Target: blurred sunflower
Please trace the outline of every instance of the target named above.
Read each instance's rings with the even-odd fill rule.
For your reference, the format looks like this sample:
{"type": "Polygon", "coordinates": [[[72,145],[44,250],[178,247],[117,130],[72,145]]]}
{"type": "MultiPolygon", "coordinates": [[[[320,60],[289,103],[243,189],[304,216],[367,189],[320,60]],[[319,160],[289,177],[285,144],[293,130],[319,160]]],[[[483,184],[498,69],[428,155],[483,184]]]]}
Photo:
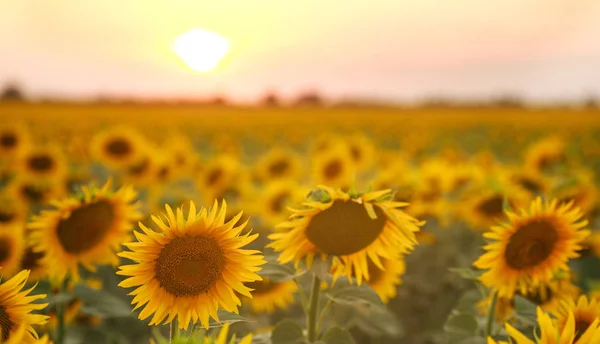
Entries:
{"type": "Polygon", "coordinates": [[[29,133],[23,125],[10,125],[6,126],[0,127],[0,160],[4,160],[6,159],[10,160],[17,157],[29,148],[30,144],[30,137],[29,133]]]}
{"type": "Polygon", "coordinates": [[[302,209],[294,210],[289,220],[278,225],[278,232],[268,236],[272,241],[268,246],[281,253],[278,259],[281,263],[295,262],[296,266],[304,260],[309,269],[316,255],[324,261],[332,255],[332,270],[336,271],[334,277],[344,273],[349,277],[355,277],[359,286],[363,280],[369,281],[368,260],[372,261],[378,268],[383,269],[381,258],[396,259],[401,254],[412,250],[417,243],[415,233],[419,231],[420,222],[398,209],[406,204],[387,200],[391,197],[390,190],[351,195],[322,185],[318,190],[311,193],[312,198],[305,201],[302,209]]]}
{"type": "Polygon", "coordinates": [[[276,282],[264,277],[263,277],[262,281],[254,281],[256,282],[245,283],[245,286],[252,290],[252,298],[242,297],[242,304],[248,304],[251,308],[253,312],[258,314],[263,313],[272,313],[277,309],[285,309],[294,303],[295,299],[294,294],[298,289],[297,284],[292,280],[281,282],[276,282]]]}
{"type": "Polygon", "coordinates": [[[525,166],[527,170],[536,173],[544,172],[553,165],[562,163],[566,160],[565,152],[566,144],[565,140],[557,136],[552,136],[536,141],[527,148],[524,154],[525,166]]]}
{"type": "Polygon", "coordinates": [[[336,145],[334,149],[327,150],[326,152],[314,156],[311,166],[312,174],[312,178],[314,182],[335,187],[340,187],[345,188],[349,186],[354,179],[354,165],[348,152],[343,145],[336,145]]]}
{"type": "Polygon", "coordinates": [[[63,196],[66,192],[65,185],[61,180],[55,179],[18,176],[19,177],[12,179],[6,188],[6,193],[19,200],[19,203],[28,205],[37,204],[44,204],[50,201],[51,199],[63,196]]]}
{"type": "MultiPolygon", "coordinates": [[[[81,312],[83,305],[82,300],[75,298],[70,301],[66,304],[66,308],[64,312],[64,321],[66,325],[77,325],[89,327],[94,327],[98,326],[102,322],[102,318],[98,316],[94,315],[89,315],[81,312]]],[[[55,308],[48,311],[49,319],[46,325],[46,330],[51,331],[57,329],[58,325],[58,318],[55,308]]]]}
{"type": "Polygon", "coordinates": [[[508,175],[508,179],[515,185],[528,192],[533,196],[542,196],[547,195],[553,185],[553,181],[548,177],[540,173],[519,167],[520,168],[506,168],[505,170],[508,175]]]}
{"type": "Polygon", "coordinates": [[[55,179],[63,180],[66,176],[68,166],[66,158],[60,149],[56,146],[47,146],[43,147],[36,147],[26,151],[19,160],[18,172],[23,174],[32,178],[55,179]]]}
{"type": "Polygon", "coordinates": [[[512,209],[518,209],[527,205],[530,200],[530,196],[518,187],[511,187],[509,186],[502,189],[492,190],[494,189],[480,190],[476,193],[471,193],[463,199],[462,205],[459,205],[457,212],[459,213],[461,218],[465,219],[474,229],[484,230],[497,223],[505,217],[504,208],[505,200],[512,209]]]}
{"type": "Polygon", "coordinates": [[[15,195],[9,192],[0,195],[0,228],[5,227],[16,225],[17,226],[24,224],[27,214],[27,210],[24,206],[15,195]]]}
{"type": "Polygon", "coordinates": [[[356,170],[362,171],[367,169],[371,167],[373,163],[376,158],[376,151],[375,146],[371,139],[367,135],[358,133],[353,135],[347,136],[344,141],[347,148],[352,161],[356,170]]]}
{"type": "Polygon", "coordinates": [[[191,322],[199,323],[207,329],[209,325],[209,316],[218,321],[217,310],[221,307],[227,311],[237,313],[240,302],[234,291],[250,298],[251,289],[242,284],[262,279],[257,273],[265,262],[260,251],[240,249],[256,239],[257,234],[249,234],[239,235],[247,223],[236,225],[241,217],[241,213],[229,222],[225,223],[226,205],[224,200],[220,209],[216,201],[211,209],[202,208],[197,214],[194,203],[190,202],[188,217],[184,216],[182,208],[177,209],[176,213],[167,205],[166,223],[158,217],[152,217],[162,231],[156,232],[139,223],[143,233],[135,232],[138,241],[124,244],[132,251],[120,252],[121,257],[133,260],[135,264],[121,266],[117,274],[129,277],[118,285],[124,288],[137,287],[130,295],[135,295],[132,304],[136,304],[135,309],[144,307],[139,316],[142,320],[154,314],[149,325],[159,325],[164,319],[166,324],[177,318],[179,322],[179,328],[187,329],[191,322]]]}
{"type": "Polygon", "coordinates": [[[176,134],[169,137],[162,146],[166,151],[166,152],[171,158],[174,175],[181,177],[190,175],[193,171],[194,167],[198,164],[199,158],[190,139],[186,135],[180,134],[176,134]]]}
{"type": "Polygon", "coordinates": [[[131,128],[121,126],[111,128],[98,133],[90,140],[90,154],[95,160],[110,168],[117,169],[123,169],[128,168],[139,162],[143,156],[144,152],[148,145],[144,138],[135,130],[131,128]]]}
{"type": "Polygon", "coordinates": [[[492,227],[490,231],[483,234],[484,237],[493,241],[484,247],[486,251],[473,265],[478,268],[487,270],[480,278],[485,285],[498,291],[499,297],[511,298],[518,291],[525,294],[530,290],[550,281],[554,273],[560,270],[568,271],[567,260],[578,256],[577,251],[582,249],[582,243],[591,232],[582,229],[587,225],[587,220],[579,220],[583,216],[578,208],[572,208],[572,204],[558,205],[556,199],[545,203],[539,197],[530,204],[529,211],[521,209],[519,214],[507,211],[509,221],[498,226],[492,227]]]}
{"type": "Polygon", "coordinates": [[[586,214],[590,214],[595,210],[599,195],[598,194],[598,189],[596,186],[594,174],[592,171],[579,169],[570,172],[570,177],[557,185],[551,192],[552,196],[558,198],[561,203],[567,203],[571,201],[586,214]]]}
{"type": "Polygon", "coordinates": [[[259,158],[255,165],[255,172],[258,179],[263,182],[280,179],[293,180],[297,178],[302,172],[302,164],[300,159],[293,151],[279,148],[274,148],[265,153],[264,155],[259,158]]]}
{"type": "Polygon", "coordinates": [[[109,180],[101,189],[94,186],[82,187],[82,196],[55,200],[50,204],[56,209],[43,211],[39,216],[34,216],[28,226],[31,231],[30,238],[34,252],[43,252],[42,264],[48,269],[48,273],[51,278],[61,281],[68,275],[75,280],[79,279],[79,264],[91,271],[95,271],[97,264],[118,264],[118,258],[114,252],[120,249],[121,242],[131,239],[132,222],[141,219],[141,215],[138,211],[140,204],[135,201],[136,193],[131,187],[123,187],[115,191],[111,190],[111,183],[109,180]]]}
{"type": "Polygon", "coordinates": [[[405,273],[406,267],[403,257],[397,259],[381,259],[383,269],[376,266],[372,261],[368,261],[369,280],[366,283],[378,294],[382,301],[386,303],[397,295],[397,286],[402,283],[401,276],[405,273]]]}
{"type": "Polygon", "coordinates": [[[299,186],[296,182],[289,180],[282,180],[278,181],[274,181],[267,184],[263,187],[259,196],[259,200],[255,203],[257,206],[255,213],[260,216],[260,219],[265,221],[267,226],[274,226],[279,223],[286,220],[288,215],[287,210],[287,206],[301,202],[309,191],[299,186]]]}
{"type": "Polygon", "coordinates": [[[151,154],[146,154],[134,163],[125,169],[123,179],[125,183],[139,187],[143,187],[151,185],[155,180],[154,176],[158,173],[154,172],[157,170],[155,159],[156,161],[155,155],[151,154]]]}
{"type": "Polygon", "coordinates": [[[241,170],[240,162],[232,156],[228,155],[221,155],[208,161],[204,167],[202,172],[196,180],[196,185],[206,201],[210,204],[215,199],[217,195],[221,193],[234,182],[241,170]]]}
{"type": "Polygon", "coordinates": [[[596,322],[596,331],[599,324],[600,318],[600,304],[596,298],[589,299],[584,295],[575,300],[571,299],[564,302],[559,312],[553,312],[557,317],[557,326],[560,332],[561,331],[565,330],[570,314],[574,315],[575,325],[575,340],[579,340],[582,335],[587,331],[594,322],[596,322]]]}
{"type": "Polygon", "coordinates": [[[0,268],[1,266],[0,274],[5,278],[13,276],[17,272],[19,271],[20,260],[25,248],[25,241],[23,235],[23,226],[10,226],[0,228],[0,268]]]}
{"type": "Polygon", "coordinates": [[[31,314],[31,311],[40,310],[46,307],[48,303],[34,303],[32,302],[46,298],[46,294],[28,295],[35,287],[24,290],[30,272],[26,270],[20,272],[10,279],[3,282],[0,286],[0,342],[12,342],[22,344],[34,344],[39,337],[32,326],[45,324],[48,320],[48,316],[37,314],[31,314]]]}
{"type": "Polygon", "coordinates": [[[30,271],[29,281],[34,282],[42,279],[46,277],[47,273],[46,269],[42,263],[42,259],[44,256],[44,252],[35,252],[32,246],[28,245],[23,251],[20,260],[18,271],[26,270],[30,271]]]}

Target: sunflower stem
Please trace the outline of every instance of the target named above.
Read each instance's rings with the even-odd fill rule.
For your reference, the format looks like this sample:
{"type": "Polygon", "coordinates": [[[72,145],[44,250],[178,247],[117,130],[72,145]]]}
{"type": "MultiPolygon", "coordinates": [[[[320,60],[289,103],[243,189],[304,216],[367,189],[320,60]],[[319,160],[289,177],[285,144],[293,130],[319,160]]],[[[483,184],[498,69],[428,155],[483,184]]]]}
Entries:
{"type": "Polygon", "coordinates": [[[323,322],[329,310],[333,304],[333,302],[331,299],[327,301],[327,302],[321,311],[317,325],[317,333],[320,333],[322,328],[323,322]]]}
{"type": "Polygon", "coordinates": [[[171,344],[173,340],[178,338],[179,336],[179,330],[178,317],[176,317],[171,321],[170,326],[170,330],[169,343],[171,344]]]}
{"type": "Polygon", "coordinates": [[[493,325],[495,316],[495,311],[498,298],[498,293],[494,292],[489,310],[488,311],[486,326],[486,331],[485,333],[486,337],[491,336],[492,334],[493,325]]]}
{"type": "Polygon", "coordinates": [[[321,282],[320,278],[315,274],[313,277],[313,279],[309,302],[307,316],[307,329],[308,339],[307,337],[309,343],[314,343],[317,338],[317,317],[319,302],[319,297],[321,282]]]}
{"type": "Polygon", "coordinates": [[[307,313],[307,310],[308,302],[306,294],[302,286],[297,279],[298,278],[293,278],[293,280],[298,288],[298,290],[300,297],[301,305],[305,313],[307,313]]]}
{"type": "MultiPolygon", "coordinates": [[[[57,306],[56,312],[58,324],[57,329],[57,337],[56,344],[64,344],[66,333],[66,325],[65,318],[67,305],[66,302],[61,302],[56,304],[56,308],[57,306]]],[[[59,290],[59,294],[67,292],[68,286],[68,278],[65,278],[60,285],[59,290]]]]}

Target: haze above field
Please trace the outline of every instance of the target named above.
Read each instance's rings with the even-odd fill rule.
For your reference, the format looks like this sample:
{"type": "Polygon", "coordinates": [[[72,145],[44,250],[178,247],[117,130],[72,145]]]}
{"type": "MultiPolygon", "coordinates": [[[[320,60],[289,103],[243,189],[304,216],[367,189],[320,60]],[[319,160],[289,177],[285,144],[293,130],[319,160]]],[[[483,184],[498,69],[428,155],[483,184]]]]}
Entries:
{"type": "Polygon", "coordinates": [[[36,96],[56,95],[84,98],[100,95],[169,96],[195,97],[210,94],[223,94],[240,101],[252,100],[272,89],[289,98],[306,89],[316,89],[332,98],[354,96],[395,101],[440,95],[467,98],[506,94],[516,95],[533,100],[571,100],[600,95],[600,2],[593,0],[470,0],[306,1],[239,0],[219,1],[180,0],[174,1],[139,0],[117,1],[78,0],[1,0],[0,5],[0,83],[12,80],[20,82],[29,94],[36,96]],[[231,45],[229,54],[213,72],[198,74],[184,65],[172,50],[173,41],[181,34],[193,28],[201,28],[215,32],[227,38],[231,45]]]}

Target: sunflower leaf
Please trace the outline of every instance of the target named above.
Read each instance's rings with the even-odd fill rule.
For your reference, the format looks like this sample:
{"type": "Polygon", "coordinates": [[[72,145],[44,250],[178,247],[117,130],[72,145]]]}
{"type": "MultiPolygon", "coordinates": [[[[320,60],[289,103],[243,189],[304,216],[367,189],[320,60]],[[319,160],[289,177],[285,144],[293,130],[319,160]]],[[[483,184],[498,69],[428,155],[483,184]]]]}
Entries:
{"type": "Polygon", "coordinates": [[[463,313],[455,314],[450,316],[444,325],[444,330],[449,339],[449,343],[459,343],[464,340],[472,337],[477,336],[479,329],[477,318],[473,314],[463,313]]]}
{"type": "Polygon", "coordinates": [[[218,310],[217,313],[218,316],[220,321],[218,322],[213,319],[209,322],[209,328],[217,328],[221,327],[227,323],[231,323],[229,324],[240,322],[253,322],[253,321],[234,313],[231,313],[224,310],[218,310]]]}
{"type": "Polygon", "coordinates": [[[126,317],[133,316],[130,305],[124,300],[104,290],[99,290],[93,289],[85,285],[76,285],[74,289],[73,295],[77,298],[81,300],[83,304],[82,308],[82,312],[86,314],[98,316],[103,318],[120,317],[126,317]]]}
{"type": "Polygon", "coordinates": [[[537,312],[537,305],[529,300],[517,294],[514,298],[515,311],[519,320],[527,324],[532,325],[536,324],[537,312]]]}
{"type": "Polygon", "coordinates": [[[322,341],[327,344],[353,344],[356,342],[352,336],[349,331],[340,327],[335,326],[329,329],[323,336],[322,341]]]}
{"type": "Polygon", "coordinates": [[[297,344],[304,343],[304,336],[302,327],[298,324],[291,320],[287,319],[278,323],[273,330],[271,334],[271,340],[272,344],[297,344]]]}
{"type": "Polygon", "coordinates": [[[367,285],[363,284],[360,286],[351,284],[346,278],[340,278],[336,283],[334,287],[327,291],[326,295],[332,302],[340,304],[351,305],[359,309],[364,312],[368,312],[372,309],[384,309],[385,305],[375,291],[367,285]]]}
{"type": "Polygon", "coordinates": [[[260,276],[265,277],[273,281],[278,282],[282,282],[290,280],[302,275],[307,271],[296,271],[292,266],[288,265],[284,265],[273,262],[267,260],[266,264],[262,266],[262,269],[259,273],[260,276]]]}
{"type": "Polygon", "coordinates": [[[449,271],[456,273],[462,277],[463,278],[469,280],[478,280],[479,278],[483,273],[483,271],[470,268],[450,268],[449,271]]]}

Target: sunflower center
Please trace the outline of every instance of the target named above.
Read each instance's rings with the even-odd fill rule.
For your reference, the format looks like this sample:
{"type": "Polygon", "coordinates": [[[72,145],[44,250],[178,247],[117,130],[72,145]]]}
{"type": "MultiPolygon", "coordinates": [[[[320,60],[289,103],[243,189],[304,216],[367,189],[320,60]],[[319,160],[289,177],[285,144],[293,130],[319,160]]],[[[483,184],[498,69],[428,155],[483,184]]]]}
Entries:
{"type": "Polygon", "coordinates": [[[354,161],[360,161],[362,157],[362,153],[360,149],[357,146],[353,145],[350,148],[350,154],[354,161]]]}
{"type": "Polygon", "coordinates": [[[523,295],[525,298],[537,305],[540,306],[544,304],[553,298],[553,293],[552,289],[547,286],[544,286],[544,293],[543,293],[538,290],[531,292],[529,292],[525,295],[523,295]]]}
{"type": "Polygon", "coordinates": [[[52,158],[46,155],[37,155],[30,157],[28,160],[28,166],[33,170],[42,172],[50,170],[53,166],[54,162],[52,158]]]}
{"type": "Polygon", "coordinates": [[[0,211],[0,223],[6,223],[10,222],[14,219],[16,215],[13,213],[4,211],[0,211]]]}
{"type": "Polygon", "coordinates": [[[275,288],[276,284],[270,280],[264,277],[262,281],[257,281],[246,283],[245,284],[246,287],[253,289],[252,294],[257,294],[269,292],[275,288]]]}
{"type": "Polygon", "coordinates": [[[44,194],[43,190],[41,190],[31,185],[25,185],[20,188],[20,190],[21,194],[27,199],[32,202],[39,202],[44,199],[44,194]]]}
{"type": "Polygon", "coordinates": [[[113,225],[115,217],[115,211],[112,204],[105,200],[101,200],[94,203],[83,206],[71,212],[70,216],[65,219],[60,221],[57,228],[57,237],[65,251],[72,254],[78,254],[93,248],[105,238],[113,225]]]}
{"type": "Polygon", "coordinates": [[[124,157],[130,154],[132,150],[132,149],[127,139],[121,138],[115,138],[106,145],[106,150],[112,155],[118,157],[124,157]]]}
{"type": "Polygon", "coordinates": [[[282,192],[272,199],[271,204],[271,210],[276,213],[279,213],[283,211],[286,202],[290,196],[288,192],[282,192]]]}
{"type": "Polygon", "coordinates": [[[148,168],[150,164],[148,159],[147,158],[135,165],[128,169],[129,173],[129,174],[137,176],[142,175],[148,168]]]}
{"type": "Polygon", "coordinates": [[[573,342],[576,343],[589,327],[591,324],[587,321],[580,319],[576,321],[575,326],[575,337],[573,342]]]}
{"type": "Polygon", "coordinates": [[[536,266],[551,255],[558,239],[558,234],[553,223],[546,220],[536,220],[528,223],[520,227],[510,238],[505,253],[505,260],[510,267],[516,269],[524,269],[536,266]]]}
{"type": "Polygon", "coordinates": [[[157,259],[155,268],[156,276],[161,286],[168,292],[178,297],[189,296],[195,296],[207,291],[220,277],[225,264],[225,258],[221,249],[218,244],[214,239],[202,236],[187,236],[175,238],[162,249],[157,259]]]}
{"type": "Polygon", "coordinates": [[[33,270],[41,266],[40,263],[44,255],[42,252],[34,252],[31,247],[27,248],[22,258],[21,263],[21,269],[24,270],[33,270]]]}
{"type": "Polygon", "coordinates": [[[3,343],[9,339],[10,333],[11,330],[14,325],[10,318],[8,312],[7,314],[6,308],[2,305],[0,305],[0,335],[3,343]]]}
{"type": "Polygon", "coordinates": [[[12,247],[11,242],[5,238],[3,238],[0,242],[0,263],[4,263],[5,261],[11,257],[12,247]]]}
{"type": "Polygon", "coordinates": [[[369,216],[364,206],[352,201],[346,201],[336,200],[329,208],[317,214],[311,219],[306,231],[306,238],[320,250],[325,253],[333,255],[348,255],[359,251],[370,245],[379,235],[382,231],[386,222],[386,218],[382,210],[378,207],[374,205],[374,210],[377,218],[373,219],[369,216]]]}
{"type": "Polygon", "coordinates": [[[207,185],[211,186],[216,184],[223,178],[224,174],[223,170],[220,168],[216,168],[208,174],[206,181],[207,185]]]}
{"type": "Polygon", "coordinates": [[[272,176],[280,176],[286,173],[289,168],[289,164],[287,160],[282,159],[276,161],[269,166],[269,174],[272,176]]]}
{"type": "Polygon", "coordinates": [[[158,171],[158,178],[162,180],[166,179],[167,178],[169,174],[169,170],[168,167],[164,166],[158,171]]]}
{"type": "Polygon", "coordinates": [[[4,133],[0,138],[0,145],[5,148],[12,148],[16,146],[18,141],[17,136],[12,133],[4,133]]]}
{"type": "Polygon", "coordinates": [[[541,190],[541,185],[534,180],[533,180],[529,178],[523,177],[518,180],[519,185],[521,186],[528,191],[532,193],[539,193],[541,190]]]}
{"type": "Polygon", "coordinates": [[[503,213],[503,198],[499,195],[495,195],[479,203],[476,208],[478,212],[490,218],[502,217],[503,213]]]}
{"type": "Polygon", "coordinates": [[[326,178],[327,179],[334,179],[338,177],[342,172],[343,168],[341,161],[337,159],[328,162],[325,166],[323,171],[326,178]]]}

